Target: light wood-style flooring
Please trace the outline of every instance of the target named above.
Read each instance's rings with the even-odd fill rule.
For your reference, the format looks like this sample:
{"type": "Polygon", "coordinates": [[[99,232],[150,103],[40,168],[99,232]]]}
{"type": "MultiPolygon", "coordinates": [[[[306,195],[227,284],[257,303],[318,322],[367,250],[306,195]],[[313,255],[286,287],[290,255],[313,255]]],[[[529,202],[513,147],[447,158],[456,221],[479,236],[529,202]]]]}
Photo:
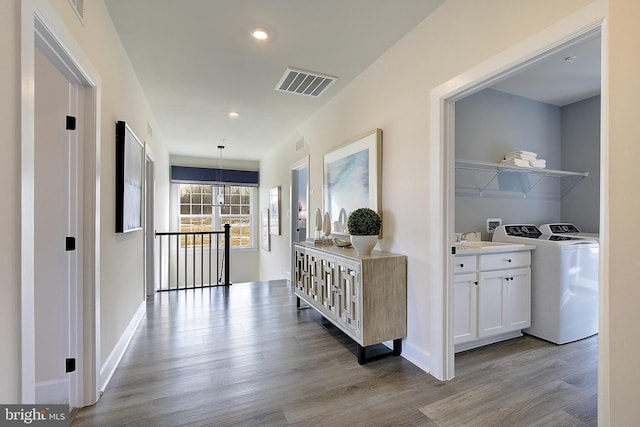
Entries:
{"type": "Polygon", "coordinates": [[[387,357],[362,365],[357,364],[355,343],[310,308],[297,310],[290,285],[285,281],[236,284],[230,287],[162,293],[149,300],[146,314],[109,385],[96,405],[79,410],[72,426],[403,426],[595,426],[597,422],[597,336],[560,347],[529,336],[456,355],[456,379],[441,383],[401,357],[387,357]]]}

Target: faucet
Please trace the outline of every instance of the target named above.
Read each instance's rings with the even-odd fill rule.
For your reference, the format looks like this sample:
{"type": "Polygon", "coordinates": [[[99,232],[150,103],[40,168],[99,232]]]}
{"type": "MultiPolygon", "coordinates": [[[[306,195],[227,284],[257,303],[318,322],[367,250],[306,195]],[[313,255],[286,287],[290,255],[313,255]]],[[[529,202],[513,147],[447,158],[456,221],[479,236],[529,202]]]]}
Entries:
{"type": "Polygon", "coordinates": [[[474,233],[473,234],[475,238],[477,236],[477,232],[475,231],[471,231],[473,232],[464,232],[460,234],[459,241],[461,243],[465,243],[469,240],[467,238],[468,234],[474,233]]]}

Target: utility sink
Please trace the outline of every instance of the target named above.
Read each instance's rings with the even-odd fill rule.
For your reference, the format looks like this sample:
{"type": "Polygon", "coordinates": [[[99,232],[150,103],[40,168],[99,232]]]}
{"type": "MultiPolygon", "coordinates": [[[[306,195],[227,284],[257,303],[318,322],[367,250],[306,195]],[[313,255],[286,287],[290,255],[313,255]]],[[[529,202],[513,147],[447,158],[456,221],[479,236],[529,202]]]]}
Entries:
{"type": "Polygon", "coordinates": [[[453,245],[459,250],[495,250],[506,249],[515,248],[513,249],[522,248],[528,245],[514,243],[494,242],[492,241],[470,241],[462,243],[458,242],[453,245]]]}

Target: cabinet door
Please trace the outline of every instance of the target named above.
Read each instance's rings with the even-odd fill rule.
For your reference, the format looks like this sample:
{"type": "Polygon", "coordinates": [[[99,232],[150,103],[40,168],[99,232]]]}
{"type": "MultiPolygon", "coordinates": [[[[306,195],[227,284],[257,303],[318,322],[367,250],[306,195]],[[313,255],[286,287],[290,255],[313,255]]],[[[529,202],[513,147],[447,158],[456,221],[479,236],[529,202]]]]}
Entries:
{"type": "Polygon", "coordinates": [[[361,271],[360,264],[356,263],[349,263],[339,259],[336,263],[336,302],[336,314],[342,326],[349,330],[357,336],[361,336],[360,330],[361,304],[361,271]]]}
{"type": "Polygon", "coordinates": [[[309,284],[309,278],[308,259],[304,250],[296,250],[295,284],[296,291],[302,294],[306,295],[309,284]]]}
{"type": "Polygon", "coordinates": [[[309,284],[306,289],[306,293],[308,297],[314,301],[318,301],[319,287],[321,286],[320,282],[323,281],[323,268],[322,264],[323,260],[320,254],[313,252],[308,252],[307,255],[308,260],[309,280],[309,284]]]}
{"type": "Polygon", "coordinates": [[[459,274],[454,276],[453,291],[453,300],[454,344],[475,340],[478,336],[477,329],[477,297],[478,285],[476,273],[470,274],[459,274]]]}
{"type": "Polygon", "coordinates": [[[506,278],[505,271],[479,272],[478,299],[478,336],[483,337],[501,333],[506,331],[506,327],[505,294],[504,296],[505,288],[504,283],[506,278]]]}
{"type": "Polygon", "coordinates": [[[319,303],[330,313],[336,314],[336,308],[335,297],[336,293],[335,289],[336,277],[336,262],[332,259],[323,259],[323,282],[319,294],[319,303]]]}
{"type": "Polygon", "coordinates": [[[530,268],[523,268],[506,271],[507,275],[505,279],[506,293],[506,301],[505,305],[506,309],[506,326],[507,330],[514,330],[525,329],[531,325],[531,281],[530,268]]]}

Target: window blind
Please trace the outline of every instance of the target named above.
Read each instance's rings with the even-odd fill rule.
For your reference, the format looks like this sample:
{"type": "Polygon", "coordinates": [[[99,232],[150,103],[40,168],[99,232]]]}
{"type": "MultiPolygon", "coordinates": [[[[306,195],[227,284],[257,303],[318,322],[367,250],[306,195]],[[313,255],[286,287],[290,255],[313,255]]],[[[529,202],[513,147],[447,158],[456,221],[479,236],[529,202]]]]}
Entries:
{"type": "Polygon", "coordinates": [[[177,166],[171,166],[171,181],[178,183],[202,182],[213,183],[222,183],[230,185],[249,186],[259,186],[259,171],[250,171],[226,169],[177,166]]]}

